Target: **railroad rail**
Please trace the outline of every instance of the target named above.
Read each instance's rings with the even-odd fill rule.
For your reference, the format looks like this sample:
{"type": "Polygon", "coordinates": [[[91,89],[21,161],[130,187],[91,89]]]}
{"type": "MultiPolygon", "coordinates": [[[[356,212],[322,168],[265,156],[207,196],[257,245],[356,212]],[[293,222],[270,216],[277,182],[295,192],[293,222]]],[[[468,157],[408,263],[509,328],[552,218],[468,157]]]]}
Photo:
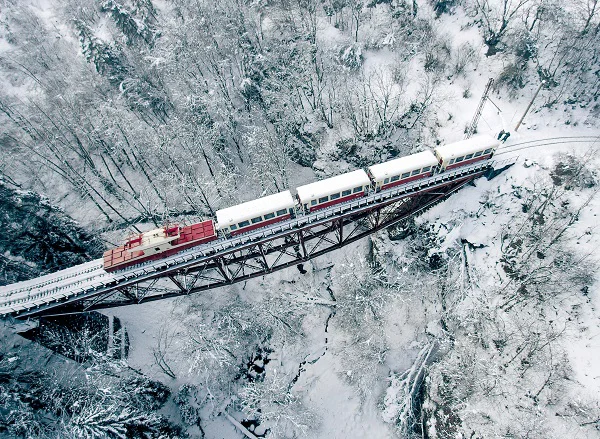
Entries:
{"type": "Polygon", "coordinates": [[[502,161],[489,160],[442,173],[410,183],[376,192],[360,198],[307,214],[298,214],[295,218],[230,238],[223,237],[159,260],[146,262],[119,271],[108,273],[103,268],[103,260],[99,259],[27,281],[20,282],[0,288],[0,315],[14,315],[20,318],[81,312],[90,310],[135,304],[193,293],[231,284],[267,274],[277,270],[296,265],[346,245],[422,211],[435,203],[448,196],[487,171],[514,163],[515,159],[510,158],[502,161]]]}

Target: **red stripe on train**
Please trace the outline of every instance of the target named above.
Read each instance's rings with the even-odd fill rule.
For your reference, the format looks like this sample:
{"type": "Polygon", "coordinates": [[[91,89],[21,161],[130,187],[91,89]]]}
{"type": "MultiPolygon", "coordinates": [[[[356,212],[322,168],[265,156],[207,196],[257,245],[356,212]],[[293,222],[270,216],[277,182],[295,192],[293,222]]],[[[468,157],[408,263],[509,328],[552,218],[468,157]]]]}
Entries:
{"type": "Polygon", "coordinates": [[[427,173],[426,173],[413,176],[403,179],[399,180],[399,181],[382,185],[381,188],[382,190],[386,189],[403,184],[423,178],[432,176],[434,174],[431,172],[427,173]]]}
{"type": "Polygon", "coordinates": [[[250,224],[249,226],[230,232],[231,235],[235,235],[243,233],[272,224],[278,222],[289,219],[291,214],[287,214],[282,216],[276,217],[269,220],[260,222],[255,224],[250,224]]]}
{"type": "Polygon", "coordinates": [[[321,204],[319,204],[314,206],[310,206],[309,211],[311,212],[331,206],[340,203],[354,199],[364,196],[364,191],[361,191],[361,192],[354,194],[349,195],[344,197],[321,204]]]}
{"type": "Polygon", "coordinates": [[[485,160],[491,158],[491,154],[489,155],[483,155],[479,157],[467,160],[447,166],[445,169],[452,169],[467,165],[478,161],[485,160]]]}

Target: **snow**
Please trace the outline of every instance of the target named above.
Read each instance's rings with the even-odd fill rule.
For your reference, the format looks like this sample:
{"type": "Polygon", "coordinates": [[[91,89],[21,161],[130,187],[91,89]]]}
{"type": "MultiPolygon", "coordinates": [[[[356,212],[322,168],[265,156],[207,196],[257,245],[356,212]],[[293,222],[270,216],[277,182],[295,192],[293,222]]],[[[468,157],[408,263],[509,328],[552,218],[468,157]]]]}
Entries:
{"type": "Polygon", "coordinates": [[[222,229],[237,223],[270,213],[275,213],[279,210],[292,208],[296,205],[289,190],[275,194],[230,207],[216,211],[217,228],[222,229]]]}
{"type": "Polygon", "coordinates": [[[386,177],[393,176],[398,176],[405,172],[420,169],[426,166],[432,167],[437,165],[438,162],[434,154],[430,151],[424,151],[419,153],[403,157],[368,167],[369,171],[376,181],[380,181],[386,177]]]}
{"type": "Polygon", "coordinates": [[[469,139],[441,146],[435,149],[438,156],[443,158],[446,161],[461,156],[489,149],[495,150],[500,144],[500,142],[490,135],[480,135],[469,139]]]}
{"type": "Polygon", "coordinates": [[[315,199],[346,190],[361,186],[361,187],[370,185],[370,180],[364,170],[357,170],[344,174],[340,175],[299,187],[296,189],[299,198],[303,204],[315,199]]]}
{"type": "MultiPolygon", "coordinates": [[[[267,373],[273,373],[274,366],[294,376],[302,360],[309,360],[292,389],[321,419],[312,436],[355,439],[398,437],[390,409],[395,403],[391,385],[392,377],[409,369],[428,337],[444,334],[438,323],[441,312],[440,299],[427,297],[429,285],[419,285],[411,290],[398,292],[398,300],[389,302],[389,312],[383,324],[389,349],[384,362],[365,371],[357,370],[352,358],[342,356],[348,342],[337,316],[333,314],[326,333],[323,326],[335,304],[324,290],[329,285],[337,296],[344,293],[329,281],[318,286],[319,296],[307,299],[310,280],[320,279],[327,266],[335,273],[346,260],[369,254],[375,247],[406,271],[421,261],[407,260],[406,241],[389,241],[385,230],[364,241],[306,263],[308,273],[304,275],[292,268],[238,285],[201,294],[206,303],[216,304],[240,296],[246,303],[263,301],[265,291],[276,291],[298,303],[316,308],[304,318],[302,342],[287,341],[274,347],[272,366],[267,367],[267,373]],[[367,398],[362,399],[351,379],[362,373],[371,374],[376,384],[367,398]],[[382,400],[386,392],[391,395],[387,419],[382,417],[382,400]]],[[[500,148],[496,158],[521,156],[513,167],[489,181],[482,178],[416,218],[417,225],[430,225],[440,239],[429,255],[463,245],[470,272],[477,280],[462,306],[466,311],[477,300],[488,300],[491,306],[498,305],[500,298],[485,296],[508,280],[499,266],[502,236],[523,205],[514,193],[519,188],[529,188],[555,165],[555,153],[584,154],[598,149],[598,124],[585,108],[565,108],[564,112],[542,106],[553,91],[543,89],[518,132],[514,128],[537,85],[530,82],[511,100],[502,89],[489,95],[500,110],[487,101],[479,125],[480,132],[490,131],[493,136],[502,129],[512,132],[509,141],[500,148]],[[463,241],[477,247],[470,250],[463,241]]],[[[103,311],[119,316],[127,328],[131,343],[129,365],[167,383],[175,390],[183,383],[194,381],[184,349],[185,336],[177,310],[190,303],[191,298],[180,298],[103,311]],[[179,371],[177,380],[170,380],[156,364],[153,354],[162,331],[168,324],[173,332],[173,367],[179,371]]],[[[482,42],[481,30],[461,11],[453,15],[444,14],[434,23],[451,37],[451,47],[471,42],[478,54],[477,62],[461,76],[451,77],[440,91],[439,125],[431,136],[445,143],[457,141],[463,147],[464,127],[470,122],[488,77],[497,77],[504,66],[501,57],[483,58],[486,47],[482,42]],[[470,97],[463,97],[465,89],[470,91],[470,97]]],[[[598,360],[600,356],[600,278],[598,272],[585,300],[566,299],[556,307],[568,328],[557,346],[565,350],[572,370],[572,387],[564,391],[574,403],[597,404],[600,387],[598,360]]],[[[598,437],[591,427],[583,427],[562,417],[561,407],[531,406],[531,398],[510,394],[505,407],[490,399],[467,400],[460,414],[465,424],[457,437],[471,427],[482,427],[488,438],[505,434],[488,425],[506,421],[515,407],[546,423],[547,437],[598,437]]],[[[600,241],[597,224],[600,205],[597,196],[581,213],[569,236],[570,246],[579,255],[598,262],[600,241]]],[[[381,81],[371,81],[375,97],[380,95],[398,61],[389,38],[383,38],[384,49],[361,49],[365,59],[361,74],[381,81]]],[[[336,125],[334,130],[327,131],[319,151],[319,164],[331,174],[348,170],[348,163],[330,161],[327,154],[334,150],[337,139],[352,137],[349,127],[336,125]]],[[[301,198],[314,198],[353,187],[358,183],[346,174],[297,188],[301,198]]],[[[336,52],[341,46],[352,44],[352,38],[319,16],[317,40],[321,48],[336,52]]],[[[234,223],[270,212],[262,202],[246,203],[216,212],[219,224],[234,223]]],[[[427,79],[420,60],[414,59],[407,64],[408,85],[404,88],[393,85],[394,95],[409,103],[417,94],[421,83],[427,79]]],[[[241,436],[224,417],[211,415],[202,419],[206,438],[237,438],[241,436]]],[[[314,181],[313,170],[298,167],[290,177],[292,188],[297,182],[314,181]]],[[[582,206],[592,189],[573,192],[568,198],[573,206],[582,206]]],[[[104,19],[95,31],[99,37],[110,39],[110,32],[104,19]]],[[[292,195],[287,191],[281,194],[282,207],[293,207],[292,195]]],[[[277,28],[268,14],[263,20],[263,31],[277,28]]],[[[41,3],[43,20],[52,23],[47,3],[41,3]]],[[[70,207],[79,216],[92,215],[79,204],[70,207]]],[[[48,279],[13,286],[24,291],[48,279]]],[[[403,158],[371,167],[384,171],[403,158]]],[[[419,2],[420,17],[429,13],[427,2],[419,2]]],[[[477,359],[484,371],[493,358],[482,357],[477,359]]],[[[467,154],[454,144],[439,148],[452,148],[455,155],[467,154]]],[[[0,38],[0,52],[10,49],[8,43],[0,38]]],[[[485,370],[493,378],[509,372],[485,370]]],[[[230,407],[232,416],[241,421],[243,414],[230,407]]],[[[597,158],[592,167],[600,169],[597,158]]],[[[70,35],[66,28],[59,33],[70,35]]],[[[64,273],[65,282],[71,275],[64,273]]]]}

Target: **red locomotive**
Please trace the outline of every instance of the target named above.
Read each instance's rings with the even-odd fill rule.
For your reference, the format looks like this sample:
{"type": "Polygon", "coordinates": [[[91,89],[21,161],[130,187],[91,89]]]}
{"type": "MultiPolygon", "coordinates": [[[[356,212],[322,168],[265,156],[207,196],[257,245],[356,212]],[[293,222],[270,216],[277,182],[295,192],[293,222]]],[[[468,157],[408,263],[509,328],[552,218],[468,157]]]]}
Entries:
{"type": "Polygon", "coordinates": [[[175,225],[167,226],[131,236],[124,245],[104,252],[104,267],[106,271],[111,272],[144,262],[163,258],[192,247],[209,242],[216,239],[216,234],[213,220],[208,220],[202,222],[182,227],[175,225]]]}

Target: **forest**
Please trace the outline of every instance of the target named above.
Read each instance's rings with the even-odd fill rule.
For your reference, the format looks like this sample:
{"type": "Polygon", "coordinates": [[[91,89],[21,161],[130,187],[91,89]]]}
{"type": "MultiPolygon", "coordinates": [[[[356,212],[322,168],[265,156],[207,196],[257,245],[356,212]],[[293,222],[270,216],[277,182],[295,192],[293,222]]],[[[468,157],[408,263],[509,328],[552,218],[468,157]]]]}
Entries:
{"type": "MultiPolygon", "coordinates": [[[[0,241],[0,286],[94,259],[132,233],[174,222],[191,222],[210,217],[221,208],[463,138],[489,77],[495,80],[479,129],[483,133],[511,129],[540,84],[542,89],[521,132],[541,138],[584,134],[600,136],[600,4],[595,0],[75,0],[0,0],[0,207],[4,233],[0,241]]],[[[113,311],[130,330],[130,359],[94,353],[85,338],[69,341],[84,357],[78,364],[15,337],[10,320],[2,321],[0,355],[0,437],[237,438],[243,434],[227,417],[235,417],[253,437],[427,438],[490,437],[541,438],[600,437],[600,379],[591,359],[600,354],[597,337],[600,331],[596,213],[600,213],[598,142],[583,146],[568,145],[531,154],[491,180],[483,179],[421,215],[306,265],[304,274],[294,269],[212,292],[113,311]]]]}

